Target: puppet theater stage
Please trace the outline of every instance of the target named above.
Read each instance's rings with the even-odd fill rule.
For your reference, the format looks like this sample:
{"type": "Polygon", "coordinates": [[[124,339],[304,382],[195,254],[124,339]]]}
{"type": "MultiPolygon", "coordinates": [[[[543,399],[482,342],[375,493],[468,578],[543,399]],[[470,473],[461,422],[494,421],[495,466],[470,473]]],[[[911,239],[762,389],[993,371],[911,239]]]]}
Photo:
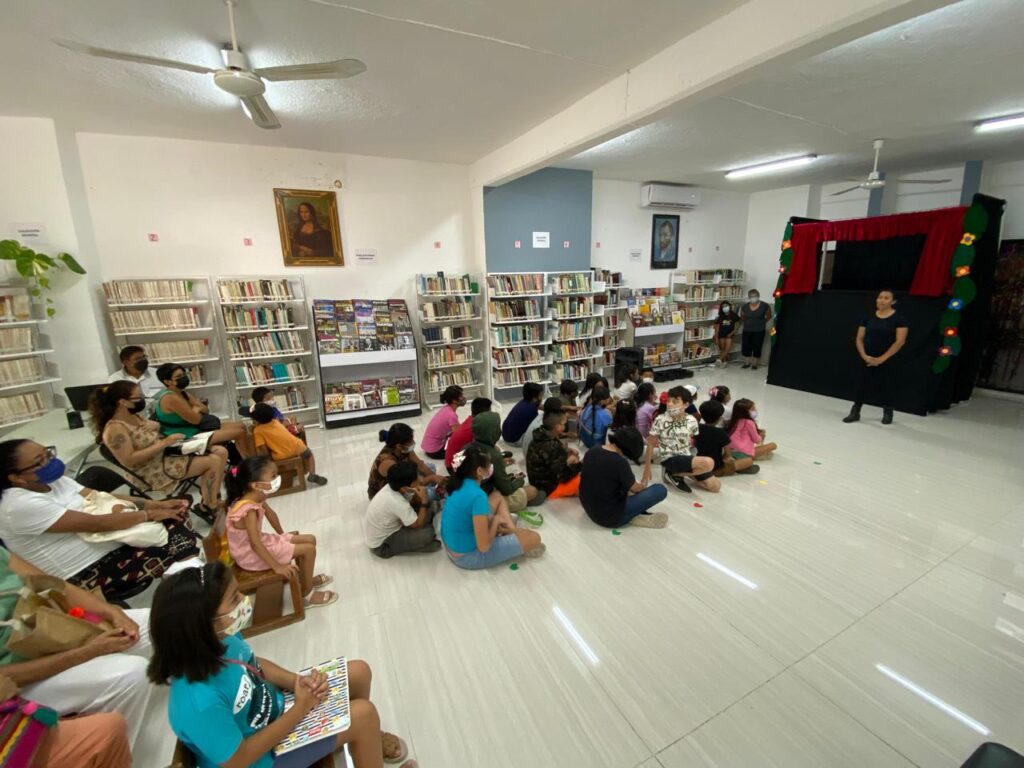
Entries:
{"type": "Polygon", "coordinates": [[[774,301],[776,318],[767,383],[852,401],[863,365],[854,345],[858,325],[874,308],[874,297],[880,289],[896,290],[897,308],[908,320],[908,343],[885,365],[892,365],[896,410],[924,416],[970,398],[978,372],[987,331],[1004,201],[977,193],[969,206],[834,222],[792,218],[785,229],[774,301]],[[836,242],[830,278],[822,285],[823,245],[836,242]]]}

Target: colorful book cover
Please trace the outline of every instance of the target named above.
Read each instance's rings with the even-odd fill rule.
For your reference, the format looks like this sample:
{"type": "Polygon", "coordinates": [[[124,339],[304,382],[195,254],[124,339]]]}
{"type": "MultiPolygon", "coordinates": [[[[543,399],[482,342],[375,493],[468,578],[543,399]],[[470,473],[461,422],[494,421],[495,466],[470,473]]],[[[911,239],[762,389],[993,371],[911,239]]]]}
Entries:
{"type": "Polygon", "coordinates": [[[382,400],[384,405],[390,406],[399,405],[400,403],[400,393],[398,387],[391,385],[383,388],[381,391],[382,400]]]}

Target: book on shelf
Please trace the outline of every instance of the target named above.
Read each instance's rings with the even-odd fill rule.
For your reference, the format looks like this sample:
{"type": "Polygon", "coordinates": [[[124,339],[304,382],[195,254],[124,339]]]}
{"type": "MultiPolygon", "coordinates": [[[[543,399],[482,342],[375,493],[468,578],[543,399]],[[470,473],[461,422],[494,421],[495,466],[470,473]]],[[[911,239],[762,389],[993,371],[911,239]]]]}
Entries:
{"type": "Polygon", "coordinates": [[[473,318],[475,314],[475,307],[470,297],[457,297],[425,302],[422,306],[423,318],[428,321],[440,318],[473,318]]]}
{"type": "Polygon", "coordinates": [[[264,363],[250,362],[233,365],[236,383],[241,385],[262,384],[271,384],[282,381],[307,378],[306,367],[300,359],[292,362],[282,362],[264,363]]]}
{"type": "Polygon", "coordinates": [[[743,269],[708,269],[686,270],[675,273],[673,282],[681,284],[714,284],[724,282],[737,282],[741,283],[746,281],[746,274],[743,269]]]}
{"type": "Polygon", "coordinates": [[[644,359],[646,364],[655,365],[668,365],[680,362],[682,358],[679,350],[673,344],[665,343],[643,345],[640,347],[644,353],[644,359]]]}
{"type": "Polygon", "coordinates": [[[587,357],[595,354],[597,348],[591,341],[570,341],[568,342],[553,343],[552,347],[552,351],[554,362],[559,362],[560,360],[587,357]]]}
{"type": "Polygon", "coordinates": [[[496,366],[505,367],[543,363],[548,362],[541,347],[517,347],[506,349],[492,349],[492,360],[496,366]]]}
{"type": "Polygon", "coordinates": [[[621,285],[623,281],[621,272],[617,272],[600,268],[594,268],[594,273],[597,281],[605,283],[608,288],[617,287],[621,285]]]}
{"type": "Polygon", "coordinates": [[[524,320],[541,319],[540,301],[536,299],[516,299],[507,301],[494,301],[490,302],[488,311],[492,322],[505,322],[517,320],[524,320]]]}
{"type": "Polygon", "coordinates": [[[460,276],[447,276],[440,271],[433,275],[422,274],[417,276],[417,288],[420,295],[435,294],[474,294],[479,292],[479,286],[473,282],[468,274],[460,276]]]}
{"type": "Polygon", "coordinates": [[[404,300],[381,300],[347,299],[343,300],[314,300],[313,305],[313,319],[318,349],[321,354],[332,354],[414,348],[411,320],[404,300]]]}
{"type": "Polygon", "coordinates": [[[509,325],[492,328],[492,336],[494,343],[500,346],[530,342],[541,342],[546,338],[543,326],[538,324],[528,324],[526,325],[509,325]]]}
{"type": "Polygon", "coordinates": [[[28,357],[14,360],[0,361],[0,386],[12,386],[30,383],[45,378],[45,373],[42,360],[38,357],[28,357]]]}
{"type": "Polygon", "coordinates": [[[546,380],[544,369],[534,368],[526,368],[528,369],[496,370],[492,373],[496,385],[504,387],[516,386],[524,384],[528,382],[541,382],[546,380]]]}
{"type": "Polygon", "coordinates": [[[0,323],[7,322],[15,322],[24,321],[32,319],[31,310],[31,296],[27,293],[18,293],[16,294],[8,294],[0,296],[0,323]]]}
{"type": "Polygon", "coordinates": [[[602,332],[603,328],[602,322],[600,318],[591,318],[587,319],[560,322],[557,329],[556,340],[570,340],[576,338],[593,336],[602,332]]]}
{"type": "Polygon", "coordinates": [[[180,330],[200,327],[198,312],[194,307],[152,309],[140,310],[119,310],[109,312],[112,326],[116,335],[135,332],[171,330],[180,330]]]}
{"type": "Polygon", "coordinates": [[[259,330],[265,328],[282,328],[295,325],[293,309],[289,307],[234,307],[222,306],[221,310],[226,330],[231,331],[259,330]]]}
{"type": "Polygon", "coordinates": [[[190,382],[190,386],[194,387],[204,385],[208,383],[205,368],[202,364],[183,365],[185,373],[189,376],[190,382]]]}
{"type": "Polygon", "coordinates": [[[193,280],[119,280],[104,282],[103,289],[108,304],[151,303],[182,301],[192,300],[193,280]]]}
{"type": "Polygon", "coordinates": [[[32,329],[29,327],[19,327],[17,328],[0,328],[0,354],[5,353],[28,352],[34,350],[34,341],[32,329]]]}
{"type": "Polygon", "coordinates": [[[591,291],[592,289],[591,272],[585,272],[560,273],[551,276],[551,281],[552,291],[556,293],[581,293],[591,291]]]}
{"type": "Polygon", "coordinates": [[[179,362],[201,358],[211,357],[209,339],[191,339],[185,340],[152,342],[145,345],[151,364],[158,364],[166,362],[179,362]]]}
{"type": "Polygon", "coordinates": [[[46,412],[46,406],[40,393],[35,391],[0,397],[0,424],[6,424],[40,416],[46,412]]]}
{"type": "Polygon", "coordinates": [[[457,369],[459,368],[428,372],[428,385],[431,392],[439,392],[451,385],[466,386],[478,383],[469,368],[457,369]]]}
{"type": "Polygon", "coordinates": [[[276,331],[259,334],[242,336],[228,337],[227,344],[229,354],[233,357],[279,354],[285,355],[292,353],[305,351],[304,346],[304,339],[300,333],[293,331],[276,331]]]}
{"type": "Polygon", "coordinates": [[[410,377],[396,377],[392,378],[379,378],[337,383],[326,384],[324,392],[325,409],[329,413],[384,407],[417,402],[417,391],[414,379],[410,377]]]}
{"type": "Polygon", "coordinates": [[[552,369],[552,374],[553,380],[559,381],[567,379],[578,381],[585,380],[591,370],[587,363],[565,363],[559,364],[552,369]]]}
{"type": "Polygon", "coordinates": [[[487,276],[488,285],[492,294],[498,296],[524,294],[540,294],[544,293],[543,273],[516,273],[514,274],[492,274],[487,276]]]}
{"type": "Polygon", "coordinates": [[[285,300],[294,299],[289,281],[285,278],[277,279],[231,280],[217,280],[217,286],[218,294],[222,302],[227,303],[236,302],[285,300]]]}
{"type": "Polygon", "coordinates": [[[427,348],[426,353],[426,363],[428,366],[439,366],[475,362],[473,348],[468,346],[454,346],[448,347],[427,348]]]}
{"type": "Polygon", "coordinates": [[[555,319],[593,315],[595,311],[595,304],[594,297],[589,296],[577,297],[563,297],[555,297],[549,302],[549,306],[553,311],[555,319]]]}
{"type": "Polygon", "coordinates": [[[426,327],[422,329],[423,336],[426,343],[440,343],[457,342],[472,339],[474,338],[472,326],[466,325],[456,326],[426,327]]]}

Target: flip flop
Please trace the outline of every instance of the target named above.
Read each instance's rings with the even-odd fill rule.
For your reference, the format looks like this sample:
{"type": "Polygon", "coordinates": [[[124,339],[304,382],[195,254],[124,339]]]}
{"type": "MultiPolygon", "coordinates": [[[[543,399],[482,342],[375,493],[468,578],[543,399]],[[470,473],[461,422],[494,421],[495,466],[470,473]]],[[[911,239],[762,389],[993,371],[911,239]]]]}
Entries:
{"type": "Polygon", "coordinates": [[[332,576],[325,574],[319,574],[313,577],[312,586],[314,590],[316,590],[329,585],[334,582],[334,578],[332,576]]]}
{"type": "Polygon", "coordinates": [[[397,742],[401,752],[397,755],[383,758],[385,763],[394,764],[401,763],[408,758],[409,752],[407,745],[401,738],[388,732],[381,732],[382,746],[382,753],[383,753],[386,740],[390,738],[397,742]]]}
{"type": "Polygon", "coordinates": [[[339,597],[337,593],[328,590],[322,591],[314,590],[310,595],[310,596],[303,599],[303,604],[305,609],[318,608],[327,606],[337,601],[339,597]],[[315,602],[312,600],[312,596],[318,594],[330,595],[329,599],[319,602],[315,602]]]}

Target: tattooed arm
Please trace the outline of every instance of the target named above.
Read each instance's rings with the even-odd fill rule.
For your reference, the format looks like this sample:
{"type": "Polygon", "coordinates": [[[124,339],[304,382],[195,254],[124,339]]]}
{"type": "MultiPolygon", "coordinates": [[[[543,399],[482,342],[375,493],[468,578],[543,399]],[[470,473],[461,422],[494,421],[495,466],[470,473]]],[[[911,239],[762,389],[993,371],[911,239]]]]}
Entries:
{"type": "Polygon", "coordinates": [[[143,449],[136,449],[133,444],[128,431],[123,425],[115,423],[109,423],[104,430],[102,437],[104,445],[112,452],[119,463],[123,466],[130,469],[146,463],[156,456],[161,455],[166,448],[183,439],[183,434],[173,434],[143,449]]]}

